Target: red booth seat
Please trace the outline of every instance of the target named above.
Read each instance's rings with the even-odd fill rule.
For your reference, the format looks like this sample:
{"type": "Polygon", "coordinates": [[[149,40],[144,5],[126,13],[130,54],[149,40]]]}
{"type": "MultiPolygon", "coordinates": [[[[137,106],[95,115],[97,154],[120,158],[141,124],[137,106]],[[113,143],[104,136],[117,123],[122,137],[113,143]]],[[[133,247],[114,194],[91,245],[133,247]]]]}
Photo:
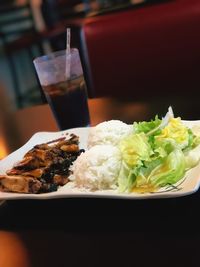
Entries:
{"type": "Polygon", "coordinates": [[[151,97],[167,95],[173,94],[178,96],[186,92],[187,95],[200,92],[200,0],[176,0],[162,3],[149,5],[109,14],[99,16],[87,19],[83,25],[82,36],[83,52],[85,69],[88,82],[89,90],[91,96],[115,95],[132,96],[136,99],[148,99],[151,97]]]}

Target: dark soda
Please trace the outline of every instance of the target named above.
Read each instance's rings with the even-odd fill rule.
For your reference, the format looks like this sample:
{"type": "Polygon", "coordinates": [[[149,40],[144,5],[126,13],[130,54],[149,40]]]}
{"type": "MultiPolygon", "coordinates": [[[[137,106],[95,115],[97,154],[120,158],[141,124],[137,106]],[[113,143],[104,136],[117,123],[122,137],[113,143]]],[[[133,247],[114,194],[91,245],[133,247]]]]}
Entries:
{"type": "Polygon", "coordinates": [[[47,100],[53,112],[57,122],[59,129],[62,130],[79,127],[85,127],[90,125],[90,121],[87,98],[87,93],[84,79],[82,74],[81,76],[72,80],[68,81],[61,82],[43,87],[47,100]]]}

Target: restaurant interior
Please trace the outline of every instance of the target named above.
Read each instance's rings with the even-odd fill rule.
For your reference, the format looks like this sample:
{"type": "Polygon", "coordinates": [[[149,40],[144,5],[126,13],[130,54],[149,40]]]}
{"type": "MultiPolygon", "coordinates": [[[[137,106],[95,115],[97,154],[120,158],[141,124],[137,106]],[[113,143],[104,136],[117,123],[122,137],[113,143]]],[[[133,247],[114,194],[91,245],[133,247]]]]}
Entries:
{"type": "MultiPolygon", "coordinates": [[[[0,162],[6,162],[7,156],[21,148],[33,137],[39,133],[58,132],[65,129],[87,126],[94,126],[104,121],[120,120],[128,124],[143,121],[150,121],[156,116],[163,118],[171,106],[175,116],[187,121],[200,120],[200,0],[0,0],[0,162]],[[89,116],[87,124],[69,124],[76,119],[75,112],[82,121],[85,115],[78,100],[72,104],[76,108],[70,112],[68,108],[62,116],[67,122],[66,126],[61,127],[56,116],[52,101],[44,90],[46,85],[42,83],[34,60],[62,50],[67,54],[70,41],[70,48],[78,49],[85,83],[89,116]],[[66,35],[70,29],[70,40],[66,35]]],[[[81,197],[46,199],[18,199],[12,198],[0,201],[0,267],[107,266],[199,266],[200,221],[198,215],[199,207],[198,184],[194,194],[177,198],[172,196],[161,199],[130,199],[81,197]]]]}

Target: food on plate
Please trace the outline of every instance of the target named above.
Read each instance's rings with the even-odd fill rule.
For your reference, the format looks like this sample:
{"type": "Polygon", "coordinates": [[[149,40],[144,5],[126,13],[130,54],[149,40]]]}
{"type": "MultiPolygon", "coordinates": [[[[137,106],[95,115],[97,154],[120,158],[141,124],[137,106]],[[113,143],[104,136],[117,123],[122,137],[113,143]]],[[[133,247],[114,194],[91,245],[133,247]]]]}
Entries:
{"type": "Polygon", "coordinates": [[[104,144],[118,145],[119,141],[124,137],[128,135],[133,131],[132,126],[129,125],[119,120],[109,120],[111,121],[106,121],[99,124],[94,127],[90,128],[89,132],[88,143],[88,148],[92,147],[92,146],[104,144]]]}
{"type": "Polygon", "coordinates": [[[83,151],[82,149],[79,149],[79,137],[73,134],[71,134],[68,138],[64,137],[42,144],[36,145],[29,151],[25,154],[22,160],[13,166],[13,168],[7,171],[6,175],[0,175],[0,191],[10,192],[29,193],[42,193],[47,192],[56,191],[58,187],[66,184],[69,180],[68,178],[71,173],[69,167],[83,151]]]}
{"type": "Polygon", "coordinates": [[[74,171],[72,178],[76,186],[93,190],[117,188],[120,193],[127,193],[136,192],[140,193],[156,191],[163,187],[175,185],[179,180],[183,178],[187,171],[198,164],[200,160],[200,134],[195,133],[183,123],[180,117],[175,118],[170,107],[165,117],[160,120],[157,115],[152,121],[135,122],[131,127],[132,131],[126,127],[121,130],[117,127],[118,123],[113,123],[112,127],[107,127],[107,122],[101,125],[99,131],[98,126],[90,133],[88,142],[91,146],[98,142],[98,145],[92,147],[75,161],[72,168],[74,171]],[[106,142],[113,145],[105,145],[106,142]],[[124,131],[125,128],[129,130],[124,131]]]}
{"type": "Polygon", "coordinates": [[[114,120],[103,122],[89,130],[88,139],[88,149],[85,151],[79,148],[79,137],[73,134],[68,134],[56,140],[46,143],[37,145],[25,154],[22,160],[16,164],[4,175],[0,175],[0,191],[26,193],[41,193],[55,191],[60,187],[70,182],[65,188],[67,194],[69,188],[73,188],[83,191],[114,190],[115,192],[128,194],[135,193],[152,193],[161,189],[162,193],[167,188],[177,189],[177,182],[184,178],[187,171],[196,166],[200,161],[200,127],[196,122],[194,127],[189,127],[189,123],[182,121],[180,117],[175,117],[170,107],[164,118],[156,117],[150,121],[134,122],[131,126],[119,120],[114,120]]]}
{"type": "Polygon", "coordinates": [[[75,180],[74,181],[76,186],[79,187],[86,188],[92,190],[115,189],[117,186],[117,179],[120,170],[121,154],[118,148],[112,145],[96,145],[84,153],[81,154],[74,163],[72,168],[75,180]]]}
{"type": "Polygon", "coordinates": [[[42,186],[42,184],[39,180],[29,176],[17,175],[1,175],[0,178],[0,191],[9,192],[31,193],[38,193],[42,186]]]}
{"type": "Polygon", "coordinates": [[[180,117],[174,118],[170,108],[169,111],[161,121],[156,115],[155,119],[148,122],[133,123],[134,132],[133,134],[125,138],[120,142],[119,147],[122,154],[122,165],[118,179],[119,191],[122,192],[130,192],[134,191],[139,192],[151,192],[157,190],[162,187],[175,184],[184,177],[186,171],[197,165],[200,159],[200,153],[198,153],[200,148],[200,140],[199,136],[194,134],[191,129],[187,128],[180,117]]]}

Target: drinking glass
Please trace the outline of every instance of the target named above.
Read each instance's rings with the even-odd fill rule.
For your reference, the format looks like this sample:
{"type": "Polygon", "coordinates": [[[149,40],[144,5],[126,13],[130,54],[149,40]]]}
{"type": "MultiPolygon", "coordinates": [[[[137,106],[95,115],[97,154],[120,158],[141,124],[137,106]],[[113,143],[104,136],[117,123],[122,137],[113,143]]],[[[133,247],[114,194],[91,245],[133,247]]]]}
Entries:
{"type": "Polygon", "coordinates": [[[84,127],[89,126],[90,122],[89,112],[88,108],[87,91],[86,87],[81,63],[78,49],[72,47],[69,54],[66,54],[66,50],[59,51],[37,58],[33,61],[41,85],[47,100],[52,110],[56,120],[58,126],[60,130],[62,130],[79,127],[84,127]]]}

